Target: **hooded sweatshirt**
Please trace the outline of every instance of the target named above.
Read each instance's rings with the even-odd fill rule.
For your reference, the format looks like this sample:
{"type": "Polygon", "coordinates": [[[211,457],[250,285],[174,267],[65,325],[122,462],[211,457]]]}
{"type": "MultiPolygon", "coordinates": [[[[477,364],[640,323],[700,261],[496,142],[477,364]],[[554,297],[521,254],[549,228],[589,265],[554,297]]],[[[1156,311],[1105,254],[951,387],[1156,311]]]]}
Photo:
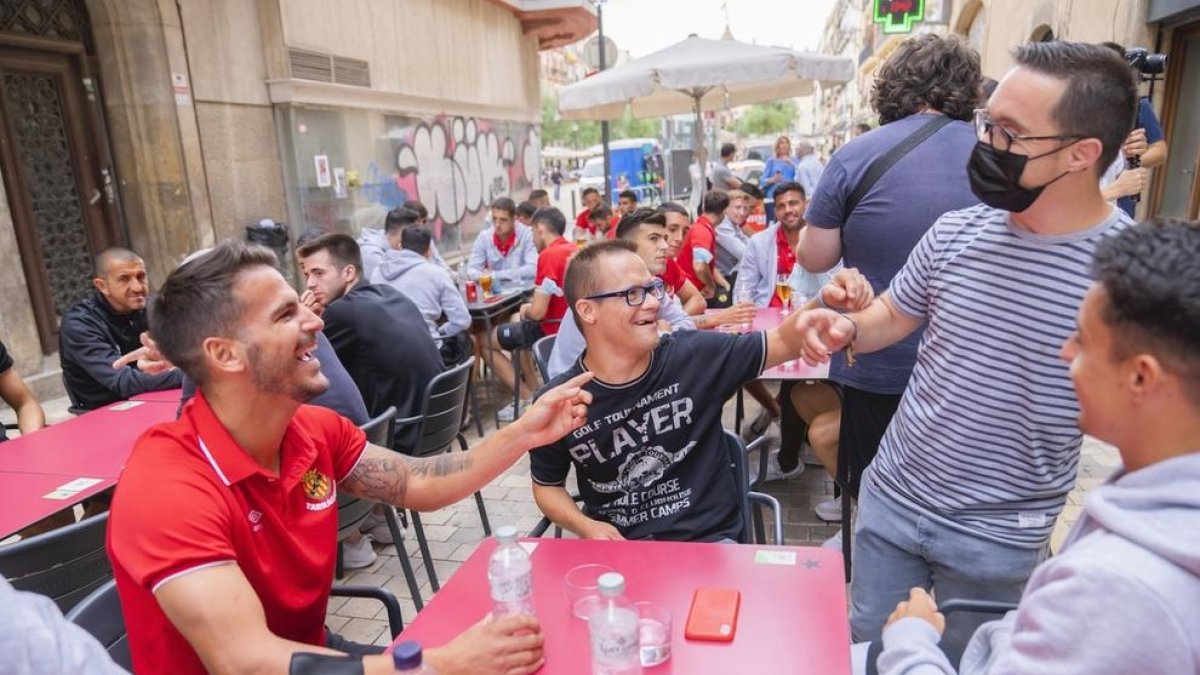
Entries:
{"type": "MultiPolygon", "coordinates": [[[[1162,461],[1130,474],[1119,473],[1085,497],[1084,512],[1068,536],[1060,553],[1035,569],[1017,609],[978,628],[962,658],[961,675],[1033,673],[1048,675],[1086,673],[1090,675],[1174,675],[1200,672],[1200,452],[1162,461]]],[[[929,622],[906,617],[883,631],[884,650],[878,661],[880,675],[922,675],[955,673],[937,645],[938,635],[929,622]]]]}
{"type": "Polygon", "coordinates": [[[409,250],[398,251],[387,249],[373,277],[369,279],[370,283],[388,285],[403,293],[418,307],[429,328],[431,336],[437,341],[444,337],[466,330],[470,327],[471,319],[463,296],[454,283],[441,267],[416,252],[409,250]],[[446,321],[439,326],[436,321],[445,313],[446,321]]]}
{"type": "MultiPolygon", "coordinates": [[[[377,268],[383,259],[386,252],[392,250],[384,229],[362,228],[357,241],[359,245],[363,264],[362,274],[364,279],[371,280],[377,268]]],[[[437,248],[436,242],[431,242],[430,259],[437,265],[449,271],[449,269],[437,248]]]]}

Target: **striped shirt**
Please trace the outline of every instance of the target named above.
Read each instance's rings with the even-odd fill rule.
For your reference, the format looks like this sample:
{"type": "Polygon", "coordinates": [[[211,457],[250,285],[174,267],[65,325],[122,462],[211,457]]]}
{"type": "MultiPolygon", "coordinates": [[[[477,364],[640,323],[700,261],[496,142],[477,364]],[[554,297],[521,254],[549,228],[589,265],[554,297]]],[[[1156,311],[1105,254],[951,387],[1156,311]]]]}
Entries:
{"type": "Polygon", "coordinates": [[[897,310],[927,322],[913,374],[869,472],[873,486],[946,525],[995,542],[1026,548],[1040,548],[1048,539],[1076,475],[1081,435],[1077,428],[1078,406],[1060,348],[1076,326],[1076,313],[1091,282],[1090,265],[1096,245],[1132,222],[1117,208],[1105,222],[1082,232],[1055,236],[1035,235],[1012,225],[1006,212],[980,205],[944,214],[921,240],[890,285],[889,294],[897,310]]]}

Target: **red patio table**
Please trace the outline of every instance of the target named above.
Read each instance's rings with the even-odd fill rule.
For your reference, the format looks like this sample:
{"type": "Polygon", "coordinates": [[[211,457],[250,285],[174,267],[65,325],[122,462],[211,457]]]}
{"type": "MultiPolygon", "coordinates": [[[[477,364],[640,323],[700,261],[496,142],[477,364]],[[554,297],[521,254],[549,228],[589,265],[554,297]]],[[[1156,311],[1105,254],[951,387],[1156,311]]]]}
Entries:
{"type": "Polygon", "coordinates": [[[98,479],[95,484],[77,491],[72,489],[60,494],[58,499],[47,497],[72,482],[88,476],[41,473],[25,473],[0,471],[0,540],[42,519],[111,487],[116,483],[115,478],[98,479]]]}
{"type": "MultiPolygon", "coordinates": [[[[672,655],[666,663],[646,669],[647,675],[701,675],[705,673],[811,673],[842,675],[850,672],[850,640],[841,553],[819,548],[633,541],[609,542],[563,539],[528,539],[526,545],[537,544],[533,552],[534,604],[545,638],[545,666],[538,672],[548,675],[585,675],[591,673],[587,625],[571,615],[563,580],[568,571],[579,564],[604,563],[625,575],[627,595],[633,601],[651,600],[668,607],[672,615],[672,655]],[[741,606],[734,640],[728,643],[685,640],[684,627],[694,590],[701,587],[726,587],[741,591],[741,606]]],[[[486,564],[495,544],[493,539],[482,543],[396,641],[415,640],[428,647],[444,645],[490,611],[486,564]]]]}
{"type": "Polygon", "coordinates": [[[0,472],[43,473],[76,477],[80,476],[117,479],[135,441],[146,430],[155,424],[174,420],[178,403],[177,395],[173,401],[124,401],[107,406],[0,444],[0,472]]]}

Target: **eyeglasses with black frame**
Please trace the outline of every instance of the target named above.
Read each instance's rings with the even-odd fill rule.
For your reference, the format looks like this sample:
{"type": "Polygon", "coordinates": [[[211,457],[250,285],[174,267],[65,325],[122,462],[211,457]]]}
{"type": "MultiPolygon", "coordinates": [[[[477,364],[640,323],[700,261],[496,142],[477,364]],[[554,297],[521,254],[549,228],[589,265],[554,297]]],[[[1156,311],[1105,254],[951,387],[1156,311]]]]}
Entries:
{"type": "Polygon", "coordinates": [[[1021,141],[1054,140],[1065,141],[1073,141],[1084,137],[1077,134],[1069,134],[1034,136],[1020,136],[991,120],[986,109],[981,108],[974,111],[974,127],[978,140],[986,141],[996,150],[1000,152],[1009,152],[1014,142],[1021,141]]]}
{"type": "Polygon", "coordinates": [[[608,298],[623,297],[627,305],[631,307],[641,306],[645,301],[648,295],[653,295],[656,299],[661,300],[665,297],[665,284],[661,279],[657,279],[644,286],[634,286],[623,290],[596,294],[584,297],[588,300],[600,300],[608,298]]]}

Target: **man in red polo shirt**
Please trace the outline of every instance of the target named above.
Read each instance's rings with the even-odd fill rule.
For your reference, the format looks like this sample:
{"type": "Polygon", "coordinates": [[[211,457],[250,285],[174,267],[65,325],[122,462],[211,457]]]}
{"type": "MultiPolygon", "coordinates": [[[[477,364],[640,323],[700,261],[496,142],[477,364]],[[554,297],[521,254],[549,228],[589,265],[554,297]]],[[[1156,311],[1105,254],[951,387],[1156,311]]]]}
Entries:
{"type": "Polygon", "coordinates": [[[709,300],[709,305],[718,295],[718,291],[724,291],[724,295],[728,295],[729,285],[720,273],[715,264],[716,244],[715,223],[719,223],[730,202],[729,197],[723,192],[714,190],[705,194],[701,215],[687,232],[677,258],[678,263],[687,277],[700,291],[703,297],[709,300]]]}
{"type": "Polygon", "coordinates": [[[590,235],[594,235],[596,230],[590,223],[590,212],[601,200],[599,192],[595,187],[587,187],[582,190],[581,197],[584,208],[577,216],[575,223],[575,233],[577,237],[580,231],[586,231],[590,235]]]}
{"type": "MultiPolygon", "coordinates": [[[[301,304],[295,292],[275,269],[271,251],[231,240],[172,272],[153,303],[150,330],[164,356],[199,383],[199,391],[176,422],[155,426],[137,441],[112,500],[107,546],[119,590],[135,669],[145,673],[284,672],[293,661],[328,661],[311,666],[328,673],[343,661],[368,673],[392,673],[390,658],[364,655],[373,649],[338,642],[359,656],[347,656],[328,648],[323,624],[335,560],[338,491],[406,508],[431,510],[458,501],[489,482],[531,448],[570,432],[585,421],[588,395],[579,393],[584,377],[546,395],[519,422],[492,435],[471,450],[417,461],[367,442],[361,429],[327,409],[302,405],[330,386],[313,355],[322,320],[301,304]]],[[[541,637],[535,618],[512,617],[479,623],[445,646],[427,649],[426,658],[440,673],[477,672],[479,663],[511,663],[516,672],[529,673],[541,666],[541,637]]]]}

